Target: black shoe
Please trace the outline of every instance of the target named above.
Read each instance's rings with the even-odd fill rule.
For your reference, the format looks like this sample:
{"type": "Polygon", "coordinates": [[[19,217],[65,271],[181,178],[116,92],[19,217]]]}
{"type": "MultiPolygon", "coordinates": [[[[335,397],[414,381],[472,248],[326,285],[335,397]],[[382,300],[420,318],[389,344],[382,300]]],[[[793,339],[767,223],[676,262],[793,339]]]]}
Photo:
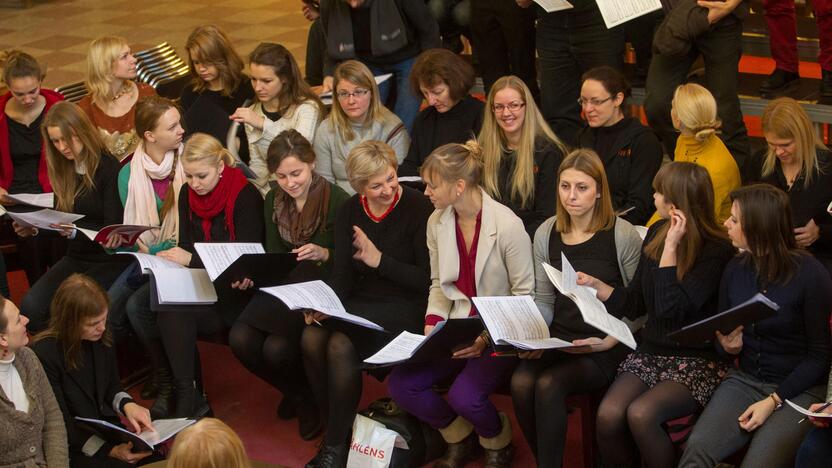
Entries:
{"type": "Polygon", "coordinates": [[[485,460],[483,468],[509,468],[514,454],[514,446],[510,443],[505,447],[498,450],[485,449],[485,460]]]}
{"type": "Polygon", "coordinates": [[[161,368],[155,373],[157,377],[157,396],[150,410],[152,420],[169,418],[174,409],[174,399],[175,393],[171,373],[169,368],[161,368]]]}
{"type": "Polygon", "coordinates": [[[174,382],[175,394],[175,410],[171,417],[174,418],[187,418],[196,419],[213,415],[212,410],[202,390],[198,388],[195,381],[191,380],[177,380],[174,382]]]}
{"type": "Polygon", "coordinates": [[[319,410],[313,399],[303,399],[297,407],[298,426],[299,434],[303,440],[312,440],[322,431],[322,425],[319,410]]]}
{"type": "Polygon", "coordinates": [[[767,98],[774,98],[794,89],[798,86],[800,78],[798,73],[788,72],[781,69],[775,69],[773,73],[766,78],[762,84],[759,91],[762,97],[767,98]]]}
{"type": "Polygon", "coordinates": [[[822,70],[822,78],[820,88],[820,93],[818,103],[821,104],[832,105],[832,71],[826,70],[822,70]]]}
{"type": "Polygon", "coordinates": [[[305,468],[342,468],[346,466],[348,455],[348,445],[345,443],[334,446],[328,445],[322,445],[318,452],[310,462],[305,465],[305,468]]]}
{"type": "Polygon", "coordinates": [[[157,377],[155,372],[152,372],[152,374],[145,382],[140,392],[140,397],[145,400],[152,400],[158,396],[158,392],[157,377]]]}
{"type": "Polygon", "coordinates": [[[459,468],[464,467],[466,463],[477,458],[481,447],[479,443],[477,434],[473,431],[464,439],[457,443],[448,443],[446,453],[434,463],[433,468],[459,468]]]}

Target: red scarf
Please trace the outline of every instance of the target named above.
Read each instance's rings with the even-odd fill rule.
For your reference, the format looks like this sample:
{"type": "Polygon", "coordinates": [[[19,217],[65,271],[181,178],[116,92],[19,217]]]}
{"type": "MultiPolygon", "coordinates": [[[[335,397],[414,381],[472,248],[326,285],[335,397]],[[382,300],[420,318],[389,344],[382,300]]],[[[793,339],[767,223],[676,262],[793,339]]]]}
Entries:
{"type": "Polygon", "coordinates": [[[211,227],[213,218],[225,209],[225,220],[230,242],[236,240],[233,216],[236,200],[240,192],[249,183],[244,174],[239,169],[226,166],[215,188],[206,195],[200,196],[189,187],[188,193],[191,217],[195,214],[200,217],[205,241],[211,242],[211,227]]]}

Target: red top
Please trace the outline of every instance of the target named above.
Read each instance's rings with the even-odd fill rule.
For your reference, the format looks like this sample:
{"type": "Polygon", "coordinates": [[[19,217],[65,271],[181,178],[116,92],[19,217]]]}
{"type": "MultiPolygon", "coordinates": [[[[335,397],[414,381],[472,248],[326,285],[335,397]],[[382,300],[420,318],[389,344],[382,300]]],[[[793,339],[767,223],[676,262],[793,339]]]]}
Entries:
{"type": "MultiPolygon", "coordinates": [[[[477,296],[475,270],[478,240],[481,226],[481,217],[482,211],[477,214],[475,231],[470,251],[466,250],[464,237],[458,222],[458,217],[455,215],[456,240],[459,260],[459,270],[458,277],[454,284],[460,292],[469,298],[477,296]]],[[[428,314],[425,319],[426,325],[435,325],[444,319],[438,315],[428,314]]],[[[472,302],[468,317],[477,315],[476,309],[472,302]]]]}
{"type": "MultiPolygon", "coordinates": [[[[5,113],[5,106],[12,97],[11,92],[8,92],[0,97],[0,185],[5,189],[9,188],[13,180],[13,174],[14,170],[10,150],[10,145],[8,123],[8,117],[5,113]]],[[[44,193],[49,193],[53,191],[48,177],[45,148],[45,142],[42,142],[42,149],[38,169],[38,180],[44,193]]],[[[52,105],[65,99],[60,93],[41,87],[40,94],[45,97],[46,103],[42,113],[48,112],[52,105]]]]}

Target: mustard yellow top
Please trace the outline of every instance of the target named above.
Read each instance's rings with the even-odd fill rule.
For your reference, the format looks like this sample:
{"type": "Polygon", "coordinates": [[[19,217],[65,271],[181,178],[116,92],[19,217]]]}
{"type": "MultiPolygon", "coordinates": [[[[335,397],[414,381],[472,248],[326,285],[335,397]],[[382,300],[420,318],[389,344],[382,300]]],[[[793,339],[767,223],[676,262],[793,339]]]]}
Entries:
{"type": "MultiPolygon", "coordinates": [[[[720,224],[730,216],[731,202],[729,196],[730,192],[741,186],[741,179],[738,167],[735,160],[719,137],[713,135],[701,143],[691,136],[680,135],[676,145],[674,161],[691,162],[699,165],[705,168],[711,178],[713,186],[715,206],[715,213],[717,220],[720,224]]],[[[659,219],[658,213],[654,213],[647,225],[651,225],[659,219]]]]}

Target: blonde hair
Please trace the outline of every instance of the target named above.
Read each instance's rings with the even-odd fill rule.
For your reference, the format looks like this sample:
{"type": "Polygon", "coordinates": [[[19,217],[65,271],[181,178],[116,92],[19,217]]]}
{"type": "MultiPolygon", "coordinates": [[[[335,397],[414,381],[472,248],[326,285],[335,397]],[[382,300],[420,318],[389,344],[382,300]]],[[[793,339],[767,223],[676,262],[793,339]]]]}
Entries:
{"type": "Polygon", "coordinates": [[[250,468],[250,464],[240,437],[227,425],[219,419],[213,418],[203,418],[198,422],[180,432],[177,436],[167,463],[168,468],[250,468]]]}
{"type": "MultiPolygon", "coordinates": [[[[47,113],[41,126],[42,139],[45,144],[48,174],[55,196],[55,208],[60,211],[72,212],[75,200],[78,196],[94,188],[94,177],[102,156],[107,150],[100,134],[94,127],[85,113],[76,104],[66,101],[62,101],[53,105],[47,113]],[[69,160],[59,152],[52,142],[48,134],[48,127],[57,127],[68,144],[72,144],[72,137],[77,137],[82,145],[82,150],[76,155],[74,160],[69,160]],[[76,166],[84,168],[84,174],[79,178],[76,173],[76,166]]],[[[112,157],[107,154],[102,157],[112,157]]]]}
{"type": "MultiPolygon", "coordinates": [[[[766,107],[761,118],[762,129],[764,133],[772,133],[781,139],[793,139],[796,146],[796,154],[801,162],[800,174],[804,176],[804,188],[809,185],[815,172],[820,172],[819,162],[817,158],[816,150],[826,150],[827,148],[817,136],[813,129],[811,121],[801,105],[792,98],[782,97],[771,101],[766,107]]],[[[762,176],[770,176],[774,171],[777,161],[774,150],[769,145],[762,168],[762,176]]]]}
{"type": "Polygon", "coordinates": [[[721,122],[717,115],[717,104],[712,94],[700,84],[689,83],[677,86],[672,102],[672,108],[684,129],[689,130],[697,141],[703,142],[715,134],[721,126],[721,122]]]}
{"type": "MultiPolygon", "coordinates": [[[[587,229],[592,233],[613,228],[615,223],[615,213],[612,203],[608,182],[603,163],[594,151],[582,148],[574,150],[566,156],[560,165],[558,171],[556,191],[559,187],[561,176],[565,170],[571,169],[581,172],[592,178],[596,184],[596,192],[600,196],[596,198],[592,218],[587,229]]],[[[562,233],[570,232],[572,228],[571,216],[564,207],[562,201],[559,196],[556,206],[556,219],[555,224],[557,232],[562,233]]]]}
{"type": "Polygon", "coordinates": [[[93,102],[103,102],[113,97],[110,83],[114,80],[113,71],[113,65],[118,58],[124,46],[129,48],[129,44],[126,39],[116,36],[105,36],[92,41],[89,47],[87,55],[87,77],[86,84],[93,102]]]}
{"type": "Polygon", "coordinates": [[[210,24],[196,27],[189,36],[185,45],[188,56],[189,71],[193,78],[192,85],[195,92],[200,93],[207,89],[207,83],[199,77],[194,67],[193,60],[216,67],[223,95],[230,97],[245,78],[243,71],[244,65],[242,59],[233,47],[231,41],[222,29],[215,25],[210,24]]]}
{"type": "Polygon", "coordinates": [[[352,141],[356,136],[349,118],[344,111],[337,96],[338,84],[343,80],[348,81],[354,85],[370,91],[370,104],[365,119],[365,123],[380,119],[392,113],[380,102],[378,86],[373,75],[367,66],[357,60],[349,60],[338,65],[333,74],[333,89],[332,110],[329,117],[332,121],[333,132],[340,135],[346,141],[352,141]]]}
{"type": "Polygon", "coordinates": [[[434,150],[426,159],[420,169],[420,173],[423,179],[432,179],[436,176],[443,181],[452,183],[458,180],[463,180],[467,187],[475,188],[481,186],[484,163],[482,149],[475,140],[469,140],[465,144],[451,143],[443,145],[434,150]]]}
{"type": "Polygon", "coordinates": [[[361,143],[352,149],[347,157],[346,164],[346,172],[351,186],[357,193],[361,193],[370,179],[371,178],[390,168],[396,170],[398,164],[394,150],[390,146],[383,142],[374,140],[369,140],[361,143]]]}
{"type": "Polygon", "coordinates": [[[539,139],[547,140],[556,146],[562,153],[566,153],[566,147],[554,133],[548,125],[534,102],[533,96],[524,82],[518,77],[512,75],[499,78],[492,86],[488,95],[482,128],[478,138],[484,154],[484,188],[495,199],[501,199],[506,195],[513,200],[519,200],[521,209],[530,206],[533,201],[535,188],[534,175],[534,152],[539,139]],[[508,149],[508,142],[503,131],[499,126],[493,111],[494,100],[497,93],[506,88],[514,89],[521,97],[524,104],[525,117],[519,144],[516,150],[516,162],[513,174],[509,176],[510,194],[500,194],[498,182],[498,176],[504,151],[508,149]]]}
{"type": "Polygon", "coordinates": [[[217,139],[210,135],[202,133],[195,133],[186,142],[181,158],[182,164],[199,162],[204,164],[219,166],[223,164],[232,168],[236,163],[235,158],[217,139]]]}

